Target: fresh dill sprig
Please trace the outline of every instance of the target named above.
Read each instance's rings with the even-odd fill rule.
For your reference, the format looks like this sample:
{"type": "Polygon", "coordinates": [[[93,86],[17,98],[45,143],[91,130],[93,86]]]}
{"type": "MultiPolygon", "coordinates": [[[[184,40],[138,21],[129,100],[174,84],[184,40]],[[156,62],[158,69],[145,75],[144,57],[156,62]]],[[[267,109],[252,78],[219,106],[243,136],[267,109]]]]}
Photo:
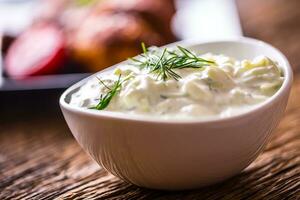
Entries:
{"type": "Polygon", "coordinates": [[[95,106],[91,107],[90,109],[104,110],[109,104],[114,96],[120,91],[123,81],[121,81],[121,73],[118,78],[115,82],[112,87],[108,87],[100,78],[98,78],[99,82],[106,88],[108,89],[108,91],[105,95],[101,94],[100,96],[99,103],[95,106]]]}
{"type": "Polygon", "coordinates": [[[142,68],[146,68],[150,70],[150,72],[156,74],[158,79],[161,79],[165,81],[169,78],[173,78],[173,79],[177,80],[182,77],[174,71],[175,69],[194,68],[201,68],[207,65],[214,64],[214,62],[199,57],[195,54],[184,47],[178,46],[176,50],[170,50],[167,48],[162,49],[164,50],[158,49],[151,49],[146,48],[145,44],[143,43],[141,44],[143,52],[141,55],[131,59],[135,65],[137,65],[142,68]]]}
{"type": "MultiPolygon", "coordinates": [[[[198,56],[187,49],[177,45],[177,50],[171,50],[164,48],[163,50],[159,49],[148,49],[144,43],[140,44],[144,53],[137,57],[131,59],[134,63],[140,67],[149,69],[150,73],[156,74],[158,79],[161,79],[165,81],[169,78],[172,78],[178,80],[182,77],[174,71],[175,69],[194,68],[201,68],[207,65],[214,64],[214,62],[204,59],[198,56]]],[[[95,106],[91,107],[90,109],[104,110],[108,106],[112,99],[121,89],[122,83],[131,77],[128,77],[121,81],[121,74],[118,78],[114,83],[112,87],[110,87],[103,82],[100,78],[98,78],[99,82],[109,91],[105,94],[100,95],[99,103],[95,106]]]]}

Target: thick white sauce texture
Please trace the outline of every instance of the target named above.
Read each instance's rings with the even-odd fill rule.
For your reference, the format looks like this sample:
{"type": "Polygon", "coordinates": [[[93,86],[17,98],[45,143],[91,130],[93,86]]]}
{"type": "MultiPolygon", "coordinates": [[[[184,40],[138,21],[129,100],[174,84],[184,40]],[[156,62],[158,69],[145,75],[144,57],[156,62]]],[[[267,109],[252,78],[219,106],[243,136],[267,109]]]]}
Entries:
{"type": "Polygon", "coordinates": [[[214,55],[209,53],[199,56],[205,59],[216,62],[214,64],[205,66],[200,69],[179,69],[174,71],[182,77],[180,80],[169,79],[165,81],[161,80],[157,80],[157,76],[145,69],[141,69],[137,66],[127,64],[121,65],[109,74],[100,74],[96,77],[91,79],[72,95],[70,104],[77,107],[82,107],[87,109],[98,104],[100,95],[107,93],[107,89],[99,82],[98,78],[111,87],[121,74],[122,79],[128,79],[122,83],[121,90],[114,96],[108,106],[105,110],[110,111],[134,114],[142,114],[156,117],[159,116],[165,118],[190,118],[225,117],[234,115],[249,110],[253,107],[271,97],[281,87],[284,78],[281,70],[274,61],[264,56],[259,56],[251,60],[245,60],[239,61],[224,55],[214,55]]]}

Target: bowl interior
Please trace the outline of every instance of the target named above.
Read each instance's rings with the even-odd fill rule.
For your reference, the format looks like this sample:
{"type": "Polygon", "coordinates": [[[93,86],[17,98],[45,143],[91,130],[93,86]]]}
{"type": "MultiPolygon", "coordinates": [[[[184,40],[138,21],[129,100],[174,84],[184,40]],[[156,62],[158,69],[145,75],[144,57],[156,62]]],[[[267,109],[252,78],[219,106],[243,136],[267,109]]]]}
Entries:
{"type": "MultiPolygon", "coordinates": [[[[285,78],[284,82],[282,86],[277,93],[270,98],[265,102],[260,105],[262,106],[273,100],[277,96],[284,90],[288,89],[291,85],[292,79],[292,71],[290,66],[286,58],[280,51],[268,44],[259,40],[248,38],[243,37],[241,38],[219,41],[200,42],[187,41],[183,41],[170,44],[165,46],[170,48],[175,47],[178,45],[186,47],[200,54],[202,54],[210,52],[214,54],[223,54],[227,56],[235,58],[239,60],[246,59],[252,59],[257,56],[264,55],[278,62],[283,71],[285,78]]],[[[62,95],[60,100],[60,104],[65,107],[73,109],[69,104],[72,94],[76,92],[79,88],[82,85],[91,78],[96,75],[110,73],[113,69],[127,61],[125,61],[112,66],[80,81],[65,91],[62,95]]],[[[85,111],[86,112],[93,113],[93,110],[85,111]]],[[[102,112],[108,114],[112,112],[107,111],[102,112]]]]}
{"type": "Polygon", "coordinates": [[[248,59],[252,59],[257,56],[264,55],[278,62],[281,67],[286,68],[288,64],[286,59],[280,51],[268,44],[264,42],[254,39],[244,38],[244,39],[229,41],[220,41],[203,43],[194,45],[190,43],[189,47],[193,50],[202,54],[209,52],[216,54],[223,54],[227,56],[235,58],[238,60],[248,59]]]}

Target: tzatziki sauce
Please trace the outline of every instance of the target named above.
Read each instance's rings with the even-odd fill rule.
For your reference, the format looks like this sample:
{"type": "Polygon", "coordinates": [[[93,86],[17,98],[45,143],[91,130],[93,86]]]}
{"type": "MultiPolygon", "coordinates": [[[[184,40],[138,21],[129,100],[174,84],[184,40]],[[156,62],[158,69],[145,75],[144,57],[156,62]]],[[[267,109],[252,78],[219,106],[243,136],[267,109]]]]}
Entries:
{"type": "Polygon", "coordinates": [[[284,77],[283,72],[276,62],[265,56],[258,56],[254,58],[239,60],[223,55],[217,55],[210,53],[199,55],[193,52],[192,57],[194,55],[209,62],[201,63],[201,67],[192,67],[199,65],[191,60],[179,60],[184,58],[184,53],[172,59],[172,53],[169,54],[168,61],[162,60],[165,55],[157,56],[152,65],[146,62],[145,58],[139,56],[140,60],[134,63],[127,61],[119,65],[113,70],[103,73],[99,73],[85,83],[71,96],[70,105],[87,109],[94,109],[125,113],[135,115],[143,115],[166,118],[204,118],[217,117],[222,118],[232,116],[250,110],[254,107],[265,101],[277,92],[283,83],[284,77]],[[163,64],[169,65],[170,69],[168,68],[164,69],[163,64]],[[137,65],[140,61],[142,61],[141,65],[137,65]],[[182,67],[178,67],[182,61],[182,67]],[[154,67],[144,67],[147,65],[154,67]],[[176,65],[177,67],[171,68],[176,65]],[[190,67],[184,67],[190,65],[190,67]]]}

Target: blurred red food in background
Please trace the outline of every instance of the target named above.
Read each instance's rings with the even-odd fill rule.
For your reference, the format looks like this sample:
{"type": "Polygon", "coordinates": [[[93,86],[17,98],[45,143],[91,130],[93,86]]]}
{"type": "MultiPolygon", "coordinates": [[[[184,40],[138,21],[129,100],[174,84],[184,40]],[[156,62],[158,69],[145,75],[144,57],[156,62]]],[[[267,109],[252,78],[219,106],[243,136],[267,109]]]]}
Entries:
{"type": "Polygon", "coordinates": [[[5,61],[6,71],[8,75],[18,78],[22,78],[33,75],[46,74],[51,73],[55,73],[61,65],[65,57],[65,50],[64,37],[62,33],[56,26],[48,24],[39,24],[33,26],[16,39],[9,49],[7,53],[5,61]]]}
{"type": "Polygon", "coordinates": [[[119,62],[140,53],[140,43],[144,42],[148,45],[162,45],[174,41],[175,37],[171,31],[170,24],[175,11],[174,5],[172,0],[160,1],[162,0],[90,0],[42,0],[39,12],[31,26],[18,37],[9,48],[5,58],[5,69],[7,74],[12,77],[18,78],[22,78],[33,75],[42,75],[61,71],[62,63],[76,63],[76,66],[81,66],[81,70],[85,72],[95,72],[119,62]]]}

